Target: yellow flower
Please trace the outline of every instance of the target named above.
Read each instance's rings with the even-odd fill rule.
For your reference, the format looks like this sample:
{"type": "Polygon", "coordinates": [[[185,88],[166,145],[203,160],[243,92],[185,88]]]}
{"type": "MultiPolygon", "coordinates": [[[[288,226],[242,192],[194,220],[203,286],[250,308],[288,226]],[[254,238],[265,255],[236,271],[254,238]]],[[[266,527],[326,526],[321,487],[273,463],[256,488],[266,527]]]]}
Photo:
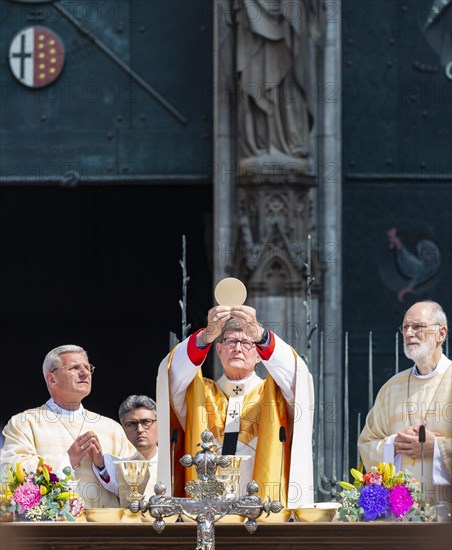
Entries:
{"type": "Polygon", "coordinates": [[[44,463],[42,466],[42,469],[44,477],[48,483],[50,480],[50,476],[49,471],[44,463]]]}
{"type": "Polygon", "coordinates": [[[15,482],[14,479],[13,472],[11,466],[9,466],[7,473],[7,483],[9,484],[13,484],[15,482]]]}
{"type": "Polygon", "coordinates": [[[363,474],[357,470],[353,468],[351,468],[351,473],[355,480],[360,481],[358,482],[363,482],[363,474]]]}
{"type": "Polygon", "coordinates": [[[71,493],[67,492],[63,492],[58,495],[57,500],[66,500],[70,498],[71,497],[71,493]]]}
{"type": "Polygon", "coordinates": [[[356,487],[355,486],[347,482],[342,481],[338,483],[340,486],[347,490],[352,490],[356,487]]]}
{"type": "Polygon", "coordinates": [[[1,483],[0,498],[0,504],[8,504],[13,495],[11,491],[6,485],[2,484],[1,483]]]}
{"type": "Polygon", "coordinates": [[[37,472],[41,473],[45,470],[43,469],[47,469],[48,472],[52,472],[53,468],[52,467],[48,465],[43,463],[43,461],[41,464],[42,458],[39,464],[38,463],[37,472]]]}
{"type": "Polygon", "coordinates": [[[44,485],[40,485],[40,492],[43,497],[46,493],[47,495],[48,490],[47,489],[44,485]]]}
{"type": "MultiPolygon", "coordinates": [[[[397,482],[397,478],[395,478],[396,473],[396,469],[394,463],[380,463],[376,469],[378,473],[382,476],[382,482],[383,486],[390,488],[397,482]]],[[[397,475],[401,477],[402,481],[404,477],[402,473],[397,475]]]]}
{"type": "Polygon", "coordinates": [[[392,478],[393,478],[396,472],[396,469],[394,464],[392,463],[390,463],[388,464],[389,468],[389,477],[392,478]]]}
{"type": "Polygon", "coordinates": [[[378,473],[382,476],[384,482],[388,480],[390,474],[389,465],[388,463],[380,463],[377,468],[378,473]]]}
{"type": "Polygon", "coordinates": [[[17,462],[15,468],[15,470],[16,476],[19,482],[22,483],[25,481],[25,473],[23,468],[20,462],[17,462]]]}

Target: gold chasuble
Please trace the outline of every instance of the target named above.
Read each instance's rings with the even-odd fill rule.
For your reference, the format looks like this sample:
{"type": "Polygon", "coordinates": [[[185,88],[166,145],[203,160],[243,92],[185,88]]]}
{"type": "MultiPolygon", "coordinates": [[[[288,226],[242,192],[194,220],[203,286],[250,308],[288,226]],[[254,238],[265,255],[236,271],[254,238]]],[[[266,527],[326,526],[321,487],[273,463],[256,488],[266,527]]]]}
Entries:
{"type": "MultiPolygon", "coordinates": [[[[279,486],[281,462],[281,444],[278,444],[280,427],[289,425],[286,402],[279,388],[274,381],[272,377],[268,374],[265,381],[245,396],[240,421],[240,429],[238,440],[247,445],[257,438],[257,443],[253,478],[260,486],[260,495],[264,498],[268,495],[273,493],[275,487],[279,486]]],[[[224,429],[228,402],[227,398],[214,381],[204,378],[200,369],[195,378],[189,386],[186,393],[187,409],[187,417],[185,437],[185,452],[194,456],[199,449],[200,434],[207,428],[212,432],[216,440],[222,443],[224,438],[224,429]]],[[[285,452],[282,483],[283,491],[283,501],[287,500],[286,490],[288,486],[289,475],[290,453],[285,452]]],[[[193,468],[187,468],[186,481],[196,478],[196,474],[193,468]]]]}
{"type": "Polygon", "coordinates": [[[183,496],[185,484],[196,476],[194,468],[183,469],[178,460],[184,453],[194,455],[200,450],[199,446],[201,433],[206,429],[212,431],[217,447],[225,447],[225,454],[230,454],[231,432],[236,438],[236,456],[249,457],[242,462],[240,487],[242,492],[247,482],[253,479],[259,484],[261,498],[279,499],[282,452],[282,444],[279,439],[281,426],[286,430],[286,441],[284,445],[284,462],[282,469],[281,499],[284,506],[295,508],[314,501],[313,488],[312,434],[314,403],[314,393],[312,377],[306,365],[293,349],[272,333],[276,345],[267,359],[262,360],[269,373],[264,381],[258,377],[242,381],[230,381],[223,375],[217,383],[202,376],[202,356],[197,365],[189,359],[187,350],[190,337],[174,348],[160,364],[157,380],[158,425],[159,456],[157,479],[165,484],[168,494],[183,496]],[[283,391],[270,371],[279,372],[283,361],[291,366],[284,371],[293,377],[293,401],[286,401],[283,391]],[[180,384],[184,389],[180,390],[176,382],[172,392],[168,380],[176,350],[179,355],[177,359],[187,376],[180,384]],[[178,436],[175,444],[176,427],[178,436]]]}

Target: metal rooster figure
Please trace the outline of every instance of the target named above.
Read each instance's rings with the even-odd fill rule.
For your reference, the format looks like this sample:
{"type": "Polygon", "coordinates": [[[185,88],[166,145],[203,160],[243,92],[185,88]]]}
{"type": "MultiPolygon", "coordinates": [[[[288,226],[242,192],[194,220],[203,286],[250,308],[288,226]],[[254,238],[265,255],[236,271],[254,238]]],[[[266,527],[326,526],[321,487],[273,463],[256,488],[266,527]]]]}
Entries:
{"type": "Polygon", "coordinates": [[[415,289],[435,276],[439,271],[441,264],[441,255],[438,246],[430,240],[424,239],[420,240],[416,245],[416,252],[410,251],[398,235],[396,228],[392,228],[387,231],[387,235],[389,243],[389,248],[395,251],[396,265],[401,275],[406,279],[410,280],[406,287],[402,288],[398,293],[397,297],[399,302],[403,302],[404,298],[407,293],[413,293],[415,289]]]}
{"type": "Polygon", "coordinates": [[[154,518],[153,527],[159,534],[163,531],[166,525],[163,518],[175,515],[184,515],[197,522],[197,543],[196,550],[215,550],[215,523],[221,518],[229,514],[239,515],[248,518],[244,525],[250,534],[256,531],[258,525],[256,519],[265,511],[268,517],[270,512],[277,513],[283,509],[282,504],[278,501],[271,501],[268,497],[264,502],[257,494],[259,488],[255,480],[247,484],[247,495],[235,498],[227,498],[222,496],[225,488],[223,483],[216,479],[216,467],[227,467],[231,460],[227,457],[218,455],[212,451],[213,443],[213,434],[207,429],[201,434],[201,450],[195,456],[185,455],[179,460],[184,467],[195,466],[198,479],[187,482],[186,489],[191,498],[182,498],[165,496],[166,489],[163,483],[158,482],[154,488],[155,493],[148,502],[144,500],[131,502],[128,508],[133,512],[148,512],[154,518]]]}

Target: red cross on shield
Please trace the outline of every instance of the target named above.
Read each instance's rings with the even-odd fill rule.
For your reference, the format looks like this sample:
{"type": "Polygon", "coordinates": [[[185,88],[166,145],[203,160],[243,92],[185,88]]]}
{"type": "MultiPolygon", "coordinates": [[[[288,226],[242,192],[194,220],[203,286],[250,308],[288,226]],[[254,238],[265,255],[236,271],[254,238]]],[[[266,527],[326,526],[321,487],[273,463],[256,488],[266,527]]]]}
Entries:
{"type": "Polygon", "coordinates": [[[36,88],[47,86],[57,79],[63,68],[65,56],[63,43],[60,37],[53,31],[48,28],[40,26],[31,26],[23,29],[16,34],[11,43],[9,51],[9,61],[11,70],[17,80],[27,87],[36,88]]]}

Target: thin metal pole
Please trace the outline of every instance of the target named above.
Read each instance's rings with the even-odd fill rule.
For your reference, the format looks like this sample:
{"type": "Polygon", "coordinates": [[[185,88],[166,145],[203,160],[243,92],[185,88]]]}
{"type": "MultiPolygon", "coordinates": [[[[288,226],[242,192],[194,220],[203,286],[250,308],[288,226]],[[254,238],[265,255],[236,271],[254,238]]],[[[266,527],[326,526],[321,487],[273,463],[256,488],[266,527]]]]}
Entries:
{"type": "MultiPolygon", "coordinates": [[[[357,441],[361,432],[361,412],[359,412],[357,418],[357,441]]],[[[358,445],[356,445],[356,465],[357,467],[360,462],[360,456],[359,452],[358,445]]]]}
{"type": "Polygon", "coordinates": [[[323,488],[322,483],[329,483],[329,481],[325,474],[325,440],[324,435],[325,431],[324,396],[324,333],[320,332],[319,364],[319,414],[318,431],[319,435],[318,442],[318,470],[317,474],[318,484],[318,491],[325,495],[330,495],[329,491],[323,488]]]}
{"type": "Polygon", "coordinates": [[[312,353],[310,337],[311,323],[311,286],[310,282],[311,276],[311,249],[310,245],[311,241],[310,233],[307,238],[307,261],[306,265],[307,277],[306,300],[305,304],[306,310],[306,331],[307,337],[307,356],[308,368],[312,368],[312,353]]]}
{"type": "Polygon", "coordinates": [[[369,373],[368,382],[368,410],[370,411],[373,405],[373,360],[372,339],[373,341],[372,334],[372,330],[369,333],[369,338],[368,361],[368,375],[369,373]]]}
{"type": "Polygon", "coordinates": [[[333,400],[333,414],[332,421],[333,419],[332,430],[332,438],[333,442],[332,457],[332,471],[331,480],[332,490],[333,492],[337,481],[336,458],[336,436],[337,430],[336,421],[337,417],[336,412],[336,396],[334,393],[333,400]]]}
{"type": "Polygon", "coordinates": [[[182,258],[179,262],[182,268],[182,298],[179,302],[182,314],[182,341],[186,338],[191,327],[191,324],[187,325],[186,319],[187,313],[187,289],[190,278],[187,274],[186,263],[186,239],[185,234],[182,237],[182,258]]]}
{"type": "Polygon", "coordinates": [[[311,329],[312,318],[311,320],[312,308],[312,285],[315,279],[312,275],[312,239],[310,234],[307,235],[307,262],[305,263],[307,284],[306,289],[306,299],[303,303],[306,310],[306,328],[307,340],[306,344],[307,348],[307,360],[306,360],[308,368],[312,369],[312,337],[317,328],[317,323],[311,329]]]}
{"type": "Polygon", "coordinates": [[[343,479],[346,479],[349,469],[349,441],[350,437],[349,428],[349,353],[348,330],[345,334],[344,357],[344,439],[343,466],[343,479]]]}
{"type": "Polygon", "coordinates": [[[395,334],[395,373],[396,375],[399,371],[399,334],[397,331],[395,334]]]}
{"type": "Polygon", "coordinates": [[[171,351],[179,342],[179,340],[174,332],[170,331],[169,336],[169,351],[171,351]]]}

